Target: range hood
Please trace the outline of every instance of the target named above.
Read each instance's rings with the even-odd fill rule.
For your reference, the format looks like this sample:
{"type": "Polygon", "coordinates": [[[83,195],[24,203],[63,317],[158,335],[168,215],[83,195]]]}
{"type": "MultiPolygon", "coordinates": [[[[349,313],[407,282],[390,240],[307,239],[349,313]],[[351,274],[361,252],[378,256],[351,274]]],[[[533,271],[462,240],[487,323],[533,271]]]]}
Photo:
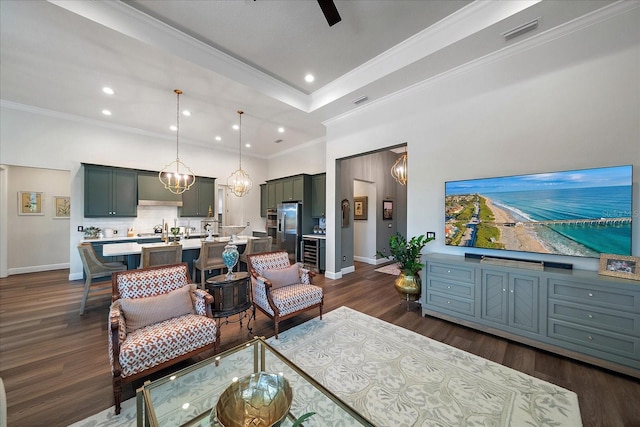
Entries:
{"type": "Polygon", "coordinates": [[[170,191],[164,188],[163,184],[159,181],[157,173],[138,172],[138,206],[175,206],[179,207],[183,206],[182,196],[171,193],[170,191]]]}

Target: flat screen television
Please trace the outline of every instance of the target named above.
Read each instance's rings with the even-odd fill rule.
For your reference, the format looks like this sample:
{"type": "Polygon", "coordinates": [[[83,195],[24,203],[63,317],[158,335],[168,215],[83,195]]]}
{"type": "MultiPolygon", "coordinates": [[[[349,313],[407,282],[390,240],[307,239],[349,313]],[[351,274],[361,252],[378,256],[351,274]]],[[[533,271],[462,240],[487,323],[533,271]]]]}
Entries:
{"type": "Polygon", "coordinates": [[[625,255],[631,255],[632,191],[632,165],[500,177],[445,182],[445,245],[586,257],[599,257],[601,253],[625,255]]]}

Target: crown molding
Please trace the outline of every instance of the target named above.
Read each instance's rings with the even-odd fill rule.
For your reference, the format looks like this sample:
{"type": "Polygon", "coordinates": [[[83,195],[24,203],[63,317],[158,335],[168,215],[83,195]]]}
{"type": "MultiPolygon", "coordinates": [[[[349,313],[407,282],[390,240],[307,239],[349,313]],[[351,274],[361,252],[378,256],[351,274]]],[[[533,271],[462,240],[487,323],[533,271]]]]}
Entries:
{"type": "Polygon", "coordinates": [[[621,0],[607,6],[574,19],[551,29],[541,32],[521,41],[509,45],[499,50],[495,51],[417,83],[413,84],[393,93],[367,103],[354,110],[349,111],[342,114],[323,121],[322,125],[329,126],[348,118],[356,116],[369,110],[402,98],[416,91],[423,90],[428,87],[457,76],[486,66],[502,60],[511,56],[517,55],[582,30],[589,27],[634,10],[640,8],[640,1],[631,1],[621,0]]]}
{"type": "Polygon", "coordinates": [[[477,1],[470,4],[365,63],[312,93],[310,111],[320,108],[340,98],[426,57],[527,8],[539,2],[541,0],[529,0],[525,1],[501,1],[495,2],[477,1]]]}
{"type": "Polygon", "coordinates": [[[240,83],[302,111],[308,112],[309,100],[307,95],[275,78],[252,67],[243,62],[140,11],[120,1],[88,1],[66,0],[48,0],[50,3],[118,32],[194,63],[231,80],[240,83]]]}
{"type": "MultiPolygon", "coordinates": [[[[90,126],[94,126],[134,135],[138,135],[159,140],[175,141],[175,137],[171,135],[147,131],[142,129],[122,125],[118,125],[113,123],[61,112],[0,99],[0,108],[4,108],[52,118],[81,124],[90,126]]],[[[233,154],[238,154],[238,150],[222,146],[217,146],[210,143],[191,139],[181,138],[180,143],[182,144],[208,148],[233,154]]],[[[266,156],[243,152],[243,156],[251,158],[266,159],[270,157],[266,156]]]]}

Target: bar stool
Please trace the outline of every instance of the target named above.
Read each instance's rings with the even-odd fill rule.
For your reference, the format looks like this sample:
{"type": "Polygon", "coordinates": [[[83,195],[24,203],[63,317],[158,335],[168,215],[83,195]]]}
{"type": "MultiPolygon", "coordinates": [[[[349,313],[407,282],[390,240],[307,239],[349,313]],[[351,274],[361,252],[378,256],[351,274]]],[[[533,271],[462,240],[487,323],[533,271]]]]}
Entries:
{"type": "Polygon", "coordinates": [[[111,290],[111,283],[105,286],[91,288],[92,283],[92,279],[106,277],[111,277],[112,273],[114,272],[127,270],[127,266],[121,262],[111,262],[105,263],[98,258],[91,243],[86,242],[78,244],[78,250],[82,261],[86,279],[80,310],[80,315],[83,315],[86,303],[90,292],[94,292],[103,291],[107,289],[111,290]]]}

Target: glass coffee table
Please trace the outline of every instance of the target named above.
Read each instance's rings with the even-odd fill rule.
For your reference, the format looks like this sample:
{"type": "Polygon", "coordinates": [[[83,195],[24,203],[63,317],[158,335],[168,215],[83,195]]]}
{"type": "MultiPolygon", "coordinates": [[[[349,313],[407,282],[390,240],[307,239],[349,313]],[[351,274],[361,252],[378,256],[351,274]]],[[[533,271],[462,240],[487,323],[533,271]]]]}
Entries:
{"type": "Polygon", "coordinates": [[[272,347],[261,338],[256,338],[246,343],[183,369],[173,374],[154,381],[147,381],[137,392],[137,426],[195,426],[208,427],[219,426],[210,415],[223,391],[236,379],[261,371],[285,375],[293,390],[293,400],[288,416],[281,425],[285,427],[290,426],[301,416],[310,412],[316,413],[303,422],[303,426],[331,426],[336,425],[349,426],[356,425],[373,426],[373,424],[312,378],[272,347]]]}

